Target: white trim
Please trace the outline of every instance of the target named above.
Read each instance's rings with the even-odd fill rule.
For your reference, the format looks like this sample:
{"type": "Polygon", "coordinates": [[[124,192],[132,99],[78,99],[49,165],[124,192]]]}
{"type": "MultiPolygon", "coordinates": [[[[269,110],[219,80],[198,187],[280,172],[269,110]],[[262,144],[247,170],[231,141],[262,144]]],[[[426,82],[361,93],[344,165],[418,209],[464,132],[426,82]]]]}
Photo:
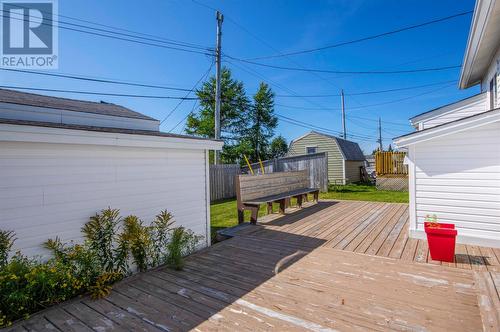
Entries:
{"type": "Polygon", "coordinates": [[[318,153],[317,151],[318,145],[306,145],[304,146],[305,150],[305,154],[307,155],[308,154],[313,154],[318,153]],[[309,148],[314,148],[316,149],[314,153],[308,153],[307,150],[309,148]]]}
{"type": "Polygon", "coordinates": [[[466,118],[460,120],[437,126],[405,136],[394,139],[394,143],[399,147],[405,147],[440,137],[475,128],[499,121],[500,121],[500,109],[495,110],[482,113],[466,118]]]}
{"type": "Polygon", "coordinates": [[[409,185],[409,230],[411,231],[416,230],[417,226],[416,207],[416,172],[415,161],[416,155],[415,146],[413,145],[409,147],[407,157],[408,163],[409,185]]]}
{"type": "MultiPolygon", "coordinates": [[[[456,240],[457,243],[462,244],[473,245],[478,246],[489,247],[500,248],[500,239],[496,238],[491,238],[479,237],[463,235],[458,234],[456,240]]],[[[410,230],[409,235],[410,238],[426,240],[427,238],[424,230],[410,230]]]]}
{"type": "Polygon", "coordinates": [[[465,89],[478,83],[480,81],[470,82],[470,77],[475,66],[475,62],[485,33],[485,29],[494,7],[496,0],[477,0],[475,6],[466,48],[460,75],[459,84],[460,89],[465,89]]]}
{"type": "Polygon", "coordinates": [[[210,202],[210,178],[209,167],[210,169],[209,160],[210,160],[209,155],[209,150],[205,150],[205,184],[206,192],[205,190],[206,200],[206,241],[207,247],[211,245],[211,226],[210,207],[211,209],[210,202]]]}
{"type": "Polygon", "coordinates": [[[222,149],[223,142],[219,141],[190,138],[158,136],[148,135],[102,132],[70,129],[47,127],[25,125],[9,124],[0,124],[0,141],[21,142],[34,142],[45,143],[68,144],[101,145],[132,147],[159,148],[217,150],[222,149]]]}
{"type": "Polygon", "coordinates": [[[346,161],[344,157],[342,160],[343,172],[343,184],[345,185],[347,184],[346,177],[346,164],[345,166],[346,161]]]}

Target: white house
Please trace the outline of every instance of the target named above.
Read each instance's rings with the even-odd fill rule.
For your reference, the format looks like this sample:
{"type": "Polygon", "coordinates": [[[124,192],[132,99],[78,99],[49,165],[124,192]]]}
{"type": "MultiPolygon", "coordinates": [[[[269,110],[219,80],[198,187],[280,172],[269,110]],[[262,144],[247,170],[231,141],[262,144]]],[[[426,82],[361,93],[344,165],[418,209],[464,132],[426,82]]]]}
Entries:
{"type": "Polygon", "coordinates": [[[166,209],[172,213],[178,224],[204,236],[206,245],[210,245],[209,178],[208,151],[222,149],[222,141],[159,132],[159,121],[114,104],[90,102],[45,96],[8,90],[0,90],[0,229],[15,231],[17,240],[14,249],[29,255],[45,254],[40,245],[49,238],[59,237],[64,241],[81,240],[80,229],[90,216],[107,207],[120,209],[123,216],[134,214],[149,223],[160,210],[166,209]]]}
{"type": "Polygon", "coordinates": [[[500,40],[500,0],[477,0],[475,8],[460,77],[460,88],[465,89],[479,84],[482,92],[471,97],[416,116],[409,120],[417,131],[394,139],[397,146],[408,148],[408,155],[410,190],[410,235],[419,238],[424,237],[423,222],[427,214],[436,214],[439,221],[454,223],[458,229],[458,241],[462,243],[500,247],[500,40]]]}

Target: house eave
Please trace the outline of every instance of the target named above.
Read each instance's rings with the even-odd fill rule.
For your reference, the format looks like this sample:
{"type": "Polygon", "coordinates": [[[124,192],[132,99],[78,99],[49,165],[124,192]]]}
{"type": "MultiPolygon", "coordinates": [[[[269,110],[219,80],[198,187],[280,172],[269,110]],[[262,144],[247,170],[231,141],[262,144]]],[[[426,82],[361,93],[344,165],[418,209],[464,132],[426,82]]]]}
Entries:
{"type": "Polygon", "coordinates": [[[472,116],[433,127],[398,137],[393,139],[394,142],[399,148],[406,147],[426,141],[462,131],[478,127],[500,121],[500,109],[496,109],[478,114],[472,116]]]}
{"type": "Polygon", "coordinates": [[[459,88],[465,89],[480,83],[487,69],[489,64],[497,49],[498,43],[500,36],[500,1],[494,0],[477,0],[476,2],[466,49],[462,65],[459,82],[459,88]]]}

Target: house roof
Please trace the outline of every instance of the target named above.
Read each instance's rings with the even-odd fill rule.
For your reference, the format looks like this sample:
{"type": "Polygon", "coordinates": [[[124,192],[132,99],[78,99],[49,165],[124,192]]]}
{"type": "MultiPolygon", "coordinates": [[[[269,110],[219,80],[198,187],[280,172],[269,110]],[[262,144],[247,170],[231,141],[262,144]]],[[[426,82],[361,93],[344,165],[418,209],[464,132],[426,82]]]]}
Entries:
{"type": "Polygon", "coordinates": [[[131,110],[122,106],[110,103],[102,102],[94,102],[63,98],[36,94],[4,89],[0,89],[0,102],[32,106],[81,112],[97,114],[120,117],[132,118],[145,120],[158,121],[158,120],[137,112],[131,110]]]}
{"type": "Polygon", "coordinates": [[[397,137],[393,139],[395,143],[398,147],[404,147],[451,134],[488,124],[500,121],[500,108],[499,108],[470,116],[418,131],[397,137]]]}
{"type": "Polygon", "coordinates": [[[483,93],[479,93],[469,97],[450,103],[428,111],[421,113],[410,118],[410,123],[414,124],[444,113],[462,106],[467,104],[473,102],[480,100],[481,98],[485,98],[486,93],[484,91],[483,93]]]}
{"type": "Polygon", "coordinates": [[[291,141],[290,144],[303,138],[312,133],[330,138],[334,139],[337,143],[343,156],[345,160],[356,161],[361,161],[365,160],[364,154],[358,144],[358,143],[347,140],[342,139],[338,137],[334,136],[315,131],[312,131],[296,139],[291,141]]]}
{"type": "Polygon", "coordinates": [[[500,34],[500,0],[477,0],[475,6],[466,49],[461,70],[459,86],[464,89],[480,83],[486,72],[499,46],[500,34]]]}

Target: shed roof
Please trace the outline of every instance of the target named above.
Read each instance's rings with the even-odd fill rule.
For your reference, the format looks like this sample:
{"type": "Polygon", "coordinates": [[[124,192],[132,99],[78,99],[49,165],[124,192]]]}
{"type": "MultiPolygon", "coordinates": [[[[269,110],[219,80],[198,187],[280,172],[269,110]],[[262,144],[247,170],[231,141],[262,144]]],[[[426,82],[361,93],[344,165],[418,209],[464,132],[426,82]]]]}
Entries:
{"type": "Polygon", "coordinates": [[[111,103],[103,102],[96,102],[79,100],[42,95],[6,89],[0,89],[0,102],[24,105],[57,109],[89,113],[113,116],[139,119],[157,121],[157,120],[143,114],[131,110],[122,106],[111,103]]]}
{"type": "Polygon", "coordinates": [[[352,161],[361,161],[365,160],[364,154],[358,144],[358,143],[347,140],[331,135],[315,131],[312,131],[294,140],[289,144],[291,144],[295,141],[297,141],[308,135],[312,133],[324,136],[330,138],[334,139],[337,143],[345,160],[352,161]]]}

